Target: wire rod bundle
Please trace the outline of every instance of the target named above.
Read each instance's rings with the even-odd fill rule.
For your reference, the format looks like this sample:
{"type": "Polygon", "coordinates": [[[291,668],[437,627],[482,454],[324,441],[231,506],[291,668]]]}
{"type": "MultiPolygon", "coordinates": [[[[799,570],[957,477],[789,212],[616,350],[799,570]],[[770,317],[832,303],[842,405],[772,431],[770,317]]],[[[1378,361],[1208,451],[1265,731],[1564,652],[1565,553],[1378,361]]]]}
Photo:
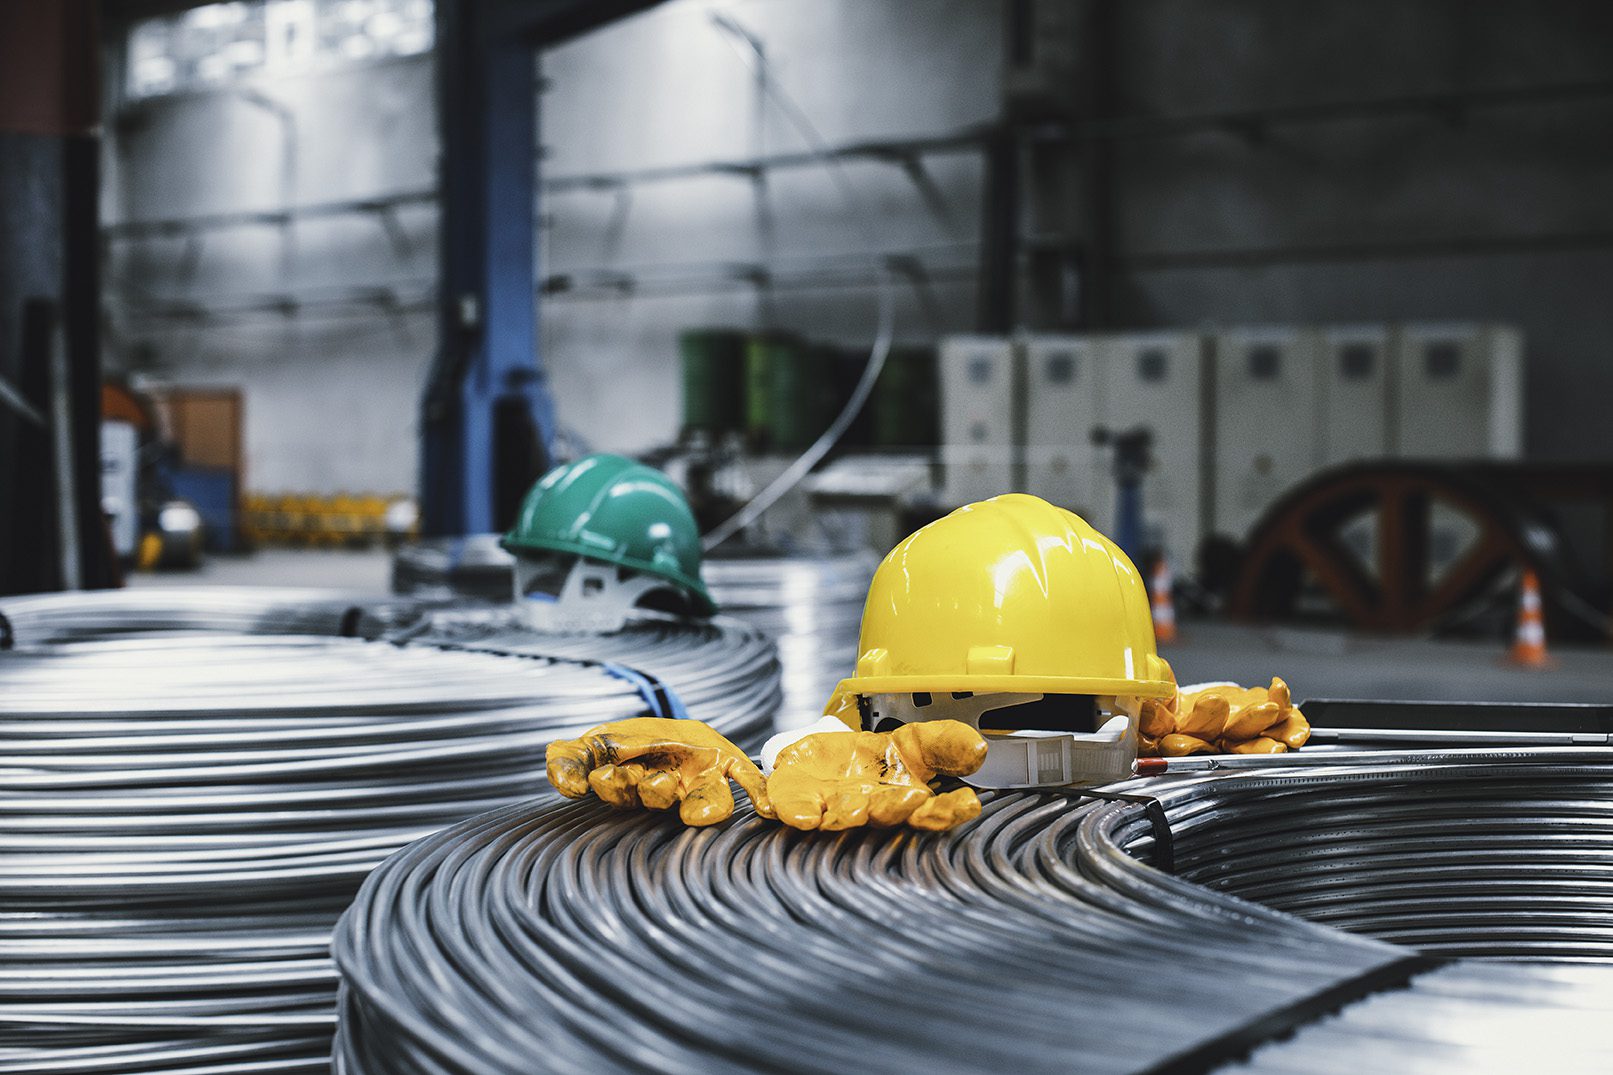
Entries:
{"type": "Polygon", "coordinates": [[[702,719],[742,742],[764,733],[779,693],[772,644],[743,624],[683,625],[646,621],[617,636],[501,636],[485,622],[467,633],[494,638],[495,645],[407,645],[279,632],[377,630],[417,615],[414,602],[360,604],[297,593],[245,590],[62,596],[3,602],[17,646],[0,654],[0,1072],[279,1072],[328,1070],[335,984],[328,948],[330,928],[369,870],[397,849],[454,821],[546,790],[543,749],[551,740],[650,711],[653,698],[628,662],[643,656],[702,719]]]}
{"type": "Polygon", "coordinates": [[[1229,1071],[1275,1075],[1308,1072],[1351,1071],[1441,1075],[1515,1075],[1520,1072],[1597,1073],[1613,1069],[1613,972],[1602,966],[1540,965],[1463,962],[1435,969],[1412,980],[1407,987],[1365,999],[1305,1027],[1289,1039],[1260,1046],[1246,1062],[1229,1067],[1229,1071]]]}
{"type": "Polygon", "coordinates": [[[436,598],[471,598],[494,602],[507,602],[514,595],[513,557],[500,546],[501,534],[487,533],[461,537],[433,539],[403,545],[394,553],[392,565],[392,590],[399,594],[436,598]]]}
{"type": "Polygon", "coordinates": [[[353,636],[538,657],[554,657],[624,666],[653,675],[671,687],[693,717],[706,721],[746,747],[755,745],[769,730],[780,701],[780,670],[774,645],[756,630],[728,618],[701,622],[643,613],[624,631],[608,634],[531,631],[508,604],[466,607],[449,595],[379,598],[326,591],[245,587],[201,587],[106,591],[13,598],[0,603],[0,647],[141,635],[204,632],[353,636]]]}
{"type": "MultiPolygon", "coordinates": [[[[1183,898],[1210,901],[1231,912],[1257,898],[1266,907],[1416,949],[1427,962],[1401,984],[1355,994],[1337,1015],[1314,1009],[1291,1037],[1269,1032],[1240,1071],[1508,1073],[1524,1070],[1603,1072],[1613,1065],[1613,956],[1608,946],[1607,881],[1613,877],[1613,750],[1544,748],[1489,751],[1458,749],[1359,753],[1353,760],[1323,767],[1230,771],[1206,777],[1138,782],[1159,799],[1170,820],[1175,877],[1123,866],[1112,874],[1133,899],[1163,907],[1183,898]]],[[[1134,812],[1107,803],[1094,809],[1086,827],[1095,847],[1139,849],[1152,841],[1134,812]]]]}
{"type": "Polygon", "coordinates": [[[1184,879],[1302,917],[1445,956],[1613,961],[1613,785],[1604,766],[1564,762],[1534,766],[1448,765],[1429,771],[1406,766],[1354,772],[1347,781],[1336,775],[1212,781],[1175,818],[1177,874],[1184,879]]]}
{"type": "MultiPolygon", "coordinates": [[[[664,816],[612,814],[595,803],[540,801],[503,808],[412,845],[373,873],[339,927],[334,947],[344,981],[336,1064],[345,1075],[394,1072],[947,1070],[1122,1071],[1216,1067],[1296,1028],[1288,1047],[1331,1041],[1304,1053],[1304,1071],[1400,1070],[1396,1041],[1428,1070],[1474,1070],[1464,1034],[1477,1040],[1510,989],[1548,1024],[1599,1012],[1601,1021],[1556,1047],[1565,1070],[1605,1070],[1613,981],[1600,965],[1556,970],[1500,964],[1438,964],[1408,948],[1269,909],[1150,867],[1155,832],[1138,804],[1081,802],[1073,795],[991,794],[977,823],[937,836],[875,831],[805,835],[741,814],[718,830],[688,831],[664,816]],[[1342,1006],[1341,1019],[1364,1020],[1381,1064],[1341,1048],[1326,1018],[1342,1006]],[[1393,1018],[1397,995],[1424,1015],[1413,1025],[1393,1018]]],[[[1216,855],[1214,833],[1250,802],[1280,830],[1268,801],[1340,801],[1363,787],[1382,789],[1384,803],[1459,784],[1473,801],[1531,810],[1543,788],[1606,789],[1613,774],[1609,752],[1510,751],[1483,765],[1439,767],[1437,757],[1327,771],[1264,771],[1135,782],[1126,790],[1158,796],[1178,837],[1172,841],[1185,872],[1203,869],[1216,855]]],[[[1536,860],[1570,889],[1573,863],[1536,860]]],[[[1613,851],[1594,839],[1585,859],[1613,860],[1613,851]]]]}
{"type": "Polygon", "coordinates": [[[422,600],[397,598],[385,599],[322,590],[223,586],[217,587],[149,588],[58,593],[6,598],[0,602],[0,648],[99,638],[138,633],[201,631],[277,634],[372,636],[417,616],[429,604],[422,600]]]}
{"type": "Polygon", "coordinates": [[[337,931],[336,950],[345,985],[337,1053],[340,1072],[733,1071],[1133,1071],[1289,1002],[1396,959],[1395,948],[1253,909],[1238,920],[1179,912],[1159,922],[1094,903],[1089,880],[1073,865],[1083,812],[1068,798],[1013,795],[992,798],[980,820],[961,832],[930,838],[884,833],[809,836],[747,818],[716,831],[686,832],[658,817],[612,815],[595,804],[541,803],[506,808],[416,844],[375,872],[337,931]]]}
{"type": "MultiPolygon", "coordinates": [[[[836,684],[854,668],[863,604],[878,558],[862,552],[815,556],[784,556],[736,550],[706,557],[702,574],[724,615],[748,623],[776,641],[783,672],[783,702],[779,709],[780,725],[801,726],[816,719],[836,684]]],[[[500,547],[498,535],[488,534],[418,543],[401,548],[394,557],[393,586],[397,593],[438,600],[474,598],[505,604],[512,592],[512,557],[500,547]]]]}
{"type": "Polygon", "coordinates": [[[878,560],[870,554],[853,553],[818,557],[746,555],[708,557],[705,572],[710,588],[725,613],[750,624],[776,640],[783,672],[783,699],[778,723],[785,727],[809,724],[818,717],[838,682],[855,668],[863,606],[878,560]]]}
{"type": "Polygon", "coordinates": [[[648,612],[638,613],[623,630],[602,634],[544,632],[528,627],[519,610],[506,605],[435,613],[392,637],[408,643],[519,656],[545,656],[622,666],[652,676],[671,688],[690,716],[709,723],[742,747],[756,747],[769,732],[780,701],[780,668],[774,643],[750,626],[720,617],[707,621],[691,621],[648,612]]]}

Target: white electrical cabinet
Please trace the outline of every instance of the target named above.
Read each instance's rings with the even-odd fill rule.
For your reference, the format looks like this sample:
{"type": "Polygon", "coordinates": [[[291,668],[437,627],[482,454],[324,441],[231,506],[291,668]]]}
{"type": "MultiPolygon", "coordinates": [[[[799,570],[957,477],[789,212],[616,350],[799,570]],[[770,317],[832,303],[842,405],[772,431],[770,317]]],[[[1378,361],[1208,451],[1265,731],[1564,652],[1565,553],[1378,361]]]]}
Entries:
{"type": "Polygon", "coordinates": [[[1099,372],[1096,360],[1101,344],[1092,336],[1043,336],[1026,339],[1024,346],[1025,380],[1025,490],[1091,520],[1099,505],[1099,458],[1092,439],[1093,429],[1102,423],[1099,372]]]}
{"type": "Polygon", "coordinates": [[[1392,396],[1395,334],[1389,326],[1381,324],[1328,326],[1319,329],[1319,464],[1329,466],[1396,455],[1392,418],[1392,396]]]}
{"type": "Polygon", "coordinates": [[[1511,327],[1465,323],[1412,323],[1399,330],[1396,363],[1397,396],[1394,414],[1400,455],[1409,458],[1517,458],[1522,450],[1522,340],[1519,332],[1511,327]]]}
{"type": "Polygon", "coordinates": [[[1094,446],[1093,431],[1101,427],[1120,435],[1143,426],[1151,431],[1154,464],[1143,483],[1145,542],[1168,552],[1179,563],[1189,563],[1203,540],[1215,532],[1242,540],[1272,503],[1323,468],[1379,458],[1514,458],[1522,445],[1522,343],[1518,331],[1501,325],[1445,324],[1236,327],[1207,334],[1183,330],[1016,339],[958,336],[941,342],[943,500],[954,506],[1022,488],[1078,512],[1107,534],[1116,529],[1111,449],[1094,446]]]}
{"type": "Polygon", "coordinates": [[[1006,338],[959,336],[942,339],[939,355],[940,368],[943,481],[942,500],[956,507],[1018,489],[1021,464],[1019,418],[1023,387],[1021,346],[1006,338]]]}
{"type": "MultiPolygon", "coordinates": [[[[1102,424],[1119,433],[1144,427],[1151,431],[1154,462],[1142,484],[1145,543],[1150,547],[1163,549],[1179,566],[1191,563],[1202,535],[1204,474],[1207,463],[1203,409],[1205,386],[1204,338],[1196,332],[1175,331],[1117,334],[1102,338],[1098,358],[1102,424]]],[[[1104,533],[1114,532],[1117,491],[1109,458],[1105,452],[1099,474],[1099,509],[1091,520],[1104,533]]]]}
{"type": "Polygon", "coordinates": [[[1314,330],[1285,326],[1228,329],[1217,334],[1214,343],[1216,378],[1212,420],[1215,467],[1214,522],[1215,531],[1242,539],[1276,499],[1312,474],[1323,463],[1317,430],[1320,420],[1319,337],[1314,330]]]}

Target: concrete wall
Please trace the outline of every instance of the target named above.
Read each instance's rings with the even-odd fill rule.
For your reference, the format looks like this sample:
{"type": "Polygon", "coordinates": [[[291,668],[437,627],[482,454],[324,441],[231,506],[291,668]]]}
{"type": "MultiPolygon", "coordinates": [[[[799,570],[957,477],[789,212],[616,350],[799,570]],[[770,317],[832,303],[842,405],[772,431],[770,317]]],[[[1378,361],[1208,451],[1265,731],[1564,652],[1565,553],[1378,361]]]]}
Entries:
{"type": "MultiPolygon", "coordinates": [[[[288,226],[252,223],[184,235],[110,240],[106,270],[112,314],[108,362],[164,384],[238,386],[244,390],[246,488],[264,490],[409,492],[416,482],[418,400],[436,337],[431,309],[408,308],[430,294],[436,270],[436,210],[431,204],[400,207],[394,239],[376,213],[305,217],[288,226]],[[165,307],[184,299],[214,313],[193,319],[149,316],[152,303],[165,307]],[[352,293],[368,287],[391,291],[405,306],[391,312],[352,293]],[[301,301],[295,314],[262,309],[265,298],[289,296],[301,301]]],[[[435,188],[436,139],[432,66],[426,57],[295,78],[257,79],[235,91],[181,94],[120,107],[108,131],[102,215],[110,222],[145,221],[318,204],[435,188]]]]}
{"type": "MultiPolygon", "coordinates": [[[[937,267],[971,267],[981,193],[978,159],[953,155],[932,162],[950,217],[939,223],[895,166],[858,161],[844,170],[861,208],[854,215],[823,168],[775,172],[761,196],[749,181],[725,175],[628,186],[625,217],[616,194],[582,191],[544,195],[543,275],[625,269],[657,282],[635,297],[599,297],[597,291],[557,295],[540,309],[541,354],[552,370],[560,421],[579,444],[632,451],[672,439],[681,419],[675,334],[684,327],[715,324],[791,328],[850,343],[870,337],[875,310],[865,282],[868,253],[921,251],[937,267]],[[756,287],[712,277],[726,261],[766,261],[791,280],[810,272],[815,286],[756,287]]],[[[245,394],[248,488],[315,491],[412,489],[418,463],[416,404],[435,339],[430,311],[393,314],[329,303],[354,286],[390,283],[405,297],[421,293],[435,277],[435,211],[429,205],[401,213],[410,249],[400,255],[373,216],[304,219],[291,229],[254,225],[207,233],[187,276],[184,239],[114,241],[108,270],[116,294],[112,359],[168,383],[241,385],[245,394]],[[192,322],[134,316],[142,294],[227,305],[287,291],[319,305],[296,316],[257,313],[192,322]]],[[[760,105],[746,60],[710,21],[713,10],[728,10],[766,43],[769,71],[829,144],[946,132],[989,119],[996,109],[998,0],[739,0],[672,0],[661,7],[554,50],[538,61],[549,85],[540,106],[545,176],[626,171],[799,149],[806,145],[775,104],[760,105]]],[[[105,214],[112,221],[147,220],[387,194],[433,185],[437,147],[429,61],[416,59],[297,79],[257,80],[245,88],[293,117],[294,162],[284,167],[285,122],[241,93],[199,93],[152,100],[126,110],[109,139],[105,214]]],[[[923,297],[906,284],[898,291],[898,333],[918,340],[969,326],[974,282],[952,280],[923,297]]]]}
{"type": "MultiPolygon", "coordinates": [[[[644,278],[644,292],[631,298],[557,294],[540,309],[543,353],[553,372],[561,422],[594,447],[633,450],[672,440],[680,424],[677,331],[703,325],[791,329],[852,345],[871,340],[875,308],[865,266],[869,253],[919,252],[938,272],[967,266],[968,278],[937,281],[925,302],[909,284],[897,286],[897,335],[921,340],[970,327],[974,309],[973,244],[979,228],[982,171],[978,155],[934,157],[928,162],[947,205],[943,220],[927,210],[914,185],[893,164],[856,161],[843,167],[857,207],[850,209],[833,176],[820,165],[771,171],[762,190],[743,177],[714,175],[630,186],[625,192],[583,191],[551,195],[545,204],[554,226],[544,235],[544,272],[560,275],[603,266],[644,278]],[[711,279],[718,263],[760,261],[776,267],[779,285],[765,289],[711,279]],[[629,199],[614,239],[612,216],[629,199]]],[[[752,0],[731,4],[673,2],[547,54],[540,68],[553,85],[541,102],[547,176],[610,172],[801,150],[811,146],[771,97],[761,103],[746,55],[712,23],[712,10],[728,11],[764,43],[768,74],[829,145],[948,133],[992,119],[998,110],[1000,17],[999,0],[752,0]]]]}
{"type": "MultiPolygon", "coordinates": [[[[1139,327],[1290,320],[1479,319],[1516,322],[1528,337],[1528,451],[1542,457],[1613,458],[1613,444],[1599,433],[1601,402],[1613,389],[1613,152],[1613,102],[1604,99],[1266,126],[1255,135],[1226,130],[1115,141],[1116,323],[1139,327]]],[[[764,190],[730,174],[544,195],[541,274],[578,279],[612,269],[640,282],[631,296],[582,287],[546,298],[540,309],[541,356],[551,369],[561,423],[584,445],[635,451],[672,438],[679,422],[677,330],[708,324],[791,328],[850,344],[867,339],[875,320],[866,253],[919,253],[940,277],[926,293],[898,286],[897,336],[916,340],[973,327],[982,167],[969,153],[930,160],[948,215],[937,220],[895,165],[861,160],[845,167],[861,211],[851,213],[831,176],[816,166],[771,172],[764,190]],[[781,275],[772,289],[713,278],[722,262],[766,262],[781,275]]],[[[431,314],[328,304],[355,284],[391,283],[405,301],[427,293],[435,274],[434,209],[425,205],[400,214],[408,249],[395,249],[375,217],[357,216],[208,233],[187,277],[182,239],[112,243],[110,357],[175,382],[240,384],[246,392],[248,484],[253,489],[411,489],[417,472],[416,401],[434,342],[431,314]],[[289,290],[316,303],[297,317],[260,313],[192,322],[133,317],[130,296],[189,297],[224,305],[289,290]]],[[[1001,89],[1003,0],[674,0],[540,57],[546,177],[625,171],[799,149],[805,143],[775,103],[759,103],[752,70],[710,16],[728,10],[764,42],[770,74],[830,144],[948,132],[995,117],[1001,89]]],[[[1607,79],[1613,70],[1613,8],[1588,0],[1513,5],[1407,0],[1321,5],[1248,0],[1113,0],[1118,23],[1113,46],[1120,115],[1176,115],[1607,79]]],[[[436,145],[429,60],[411,60],[251,86],[294,119],[295,165],[283,169],[284,122],[240,93],[195,94],[147,102],[109,124],[105,216],[133,220],[398,192],[434,184],[436,145]]]]}
{"type": "MultiPolygon", "coordinates": [[[[1470,319],[1515,322],[1527,338],[1526,450],[1536,457],[1613,459],[1613,443],[1599,432],[1613,387],[1613,95],[1576,101],[1483,108],[1440,116],[1428,112],[1272,125],[1256,141],[1229,130],[1120,141],[1115,146],[1120,323],[1142,326],[1294,320],[1470,319]]],[[[1363,0],[1350,4],[1282,4],[1243,0],[1131,0],[1118,5],[1119,113],[1176,115],[1603,81],[1613,75],[1613,7],[1593,0],[1559,0],[1538,4],[1476,4],[1438,0],[1363,0]]]]}

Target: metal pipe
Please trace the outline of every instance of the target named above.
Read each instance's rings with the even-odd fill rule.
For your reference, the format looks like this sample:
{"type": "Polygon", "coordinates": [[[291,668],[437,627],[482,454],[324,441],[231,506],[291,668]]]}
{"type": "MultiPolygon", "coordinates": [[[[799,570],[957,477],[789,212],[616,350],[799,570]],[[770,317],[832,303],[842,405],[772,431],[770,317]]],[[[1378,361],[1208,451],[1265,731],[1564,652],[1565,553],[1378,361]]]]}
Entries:
{"type": "Polygon", "coordinates": [[[48,361],[51,397],[51,422],[57,508],[57,530],[62,589],[72,591],[82,589],[82,574],[72,411],[73,402],[64,327],[58,311],[52,306],[49,313],[50,320],[48,361]]]}

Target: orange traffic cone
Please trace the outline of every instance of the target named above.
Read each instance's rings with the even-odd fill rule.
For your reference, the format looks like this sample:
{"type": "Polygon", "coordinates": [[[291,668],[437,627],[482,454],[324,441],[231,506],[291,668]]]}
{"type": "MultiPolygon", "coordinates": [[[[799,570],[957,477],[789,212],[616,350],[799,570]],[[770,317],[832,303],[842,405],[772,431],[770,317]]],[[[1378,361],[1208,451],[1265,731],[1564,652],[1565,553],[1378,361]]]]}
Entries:
{"type": "Polygon", "coordinates": [[[1173,577],[1166,558],[1161,556],[1156,563],[1151,579],[1151,611],[1156,642],[1161,644],[1174,642],[1177,638],[1176,617],[1172,595],[1173,577]]]}
{"type": "Polygon", "coordinates": [[[1541,597],[1538,579],[1534,571],[1526,569],[1522,575],[1519,599],[1519,608],[1514,642],[1508,653],[1508,659],[1511,663],[1526,667],[1546,667],[1552,663],[1546,649],[1541,597]]]}

